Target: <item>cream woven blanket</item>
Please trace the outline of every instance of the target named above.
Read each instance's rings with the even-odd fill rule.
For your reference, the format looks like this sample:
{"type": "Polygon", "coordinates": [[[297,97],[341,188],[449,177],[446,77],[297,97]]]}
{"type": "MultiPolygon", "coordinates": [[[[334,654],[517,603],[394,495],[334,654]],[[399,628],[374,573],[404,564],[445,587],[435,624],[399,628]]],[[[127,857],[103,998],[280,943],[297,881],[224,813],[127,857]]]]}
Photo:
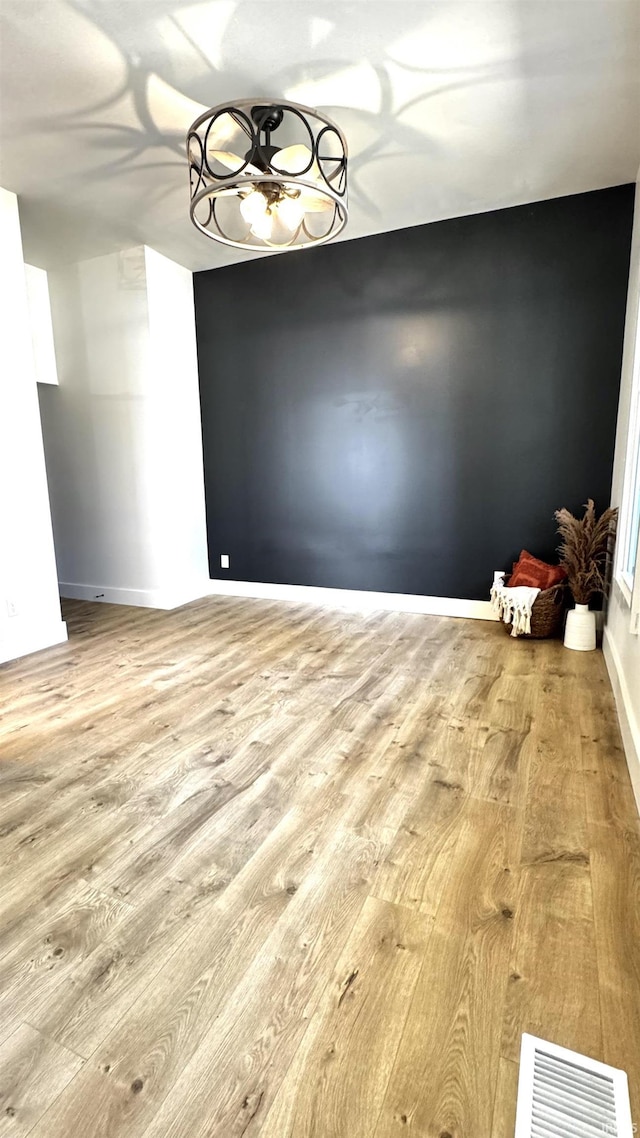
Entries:
{"type": "Polygon", "coordinates": [[[525,634],[529,634],[531,630],[531,615],[533,604],[540,591],[538,588],[521,586],[510,588],[504,585],[505,573],[495,573],[493,585],[491,589],[491,602],[494,612],[507,624],[512,623],[511,635],[515,637],[525,634]]]}

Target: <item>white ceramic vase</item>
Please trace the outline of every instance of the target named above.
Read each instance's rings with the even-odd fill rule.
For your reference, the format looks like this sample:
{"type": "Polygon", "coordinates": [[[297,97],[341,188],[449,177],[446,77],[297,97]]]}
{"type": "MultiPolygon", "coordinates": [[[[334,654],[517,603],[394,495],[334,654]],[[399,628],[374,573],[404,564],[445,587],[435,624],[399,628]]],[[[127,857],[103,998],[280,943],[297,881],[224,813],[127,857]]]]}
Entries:
{"type": "Polygon", "coordinates": [[[570,649],[580,651],[590,651],[596,648],[596,625],[595,612],[590,611],[588,605],[576,603],[575,608],[567,612],[564,640],[564,646],[570,649]]]}

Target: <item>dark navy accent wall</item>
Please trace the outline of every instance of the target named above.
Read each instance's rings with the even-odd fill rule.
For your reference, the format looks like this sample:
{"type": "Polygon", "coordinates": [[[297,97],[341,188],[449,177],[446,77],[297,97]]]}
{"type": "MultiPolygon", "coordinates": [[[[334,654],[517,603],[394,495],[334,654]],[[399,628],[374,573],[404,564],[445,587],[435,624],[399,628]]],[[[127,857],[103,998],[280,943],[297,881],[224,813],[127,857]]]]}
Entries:
{"type": "Polygon", "coordinates": [[[609,503],[635,187],[628,185],[275,256],[194,275],[210,561],[212,577],[484,599],[495,569],[507,566],[523,546],[539,556],[552,557],[556,542],[552,512],[561,504],[576,510],[591,495],[600,508],[609,503]],[[220,553],[230,555],[230,570],[220,570],[220,553]]]}

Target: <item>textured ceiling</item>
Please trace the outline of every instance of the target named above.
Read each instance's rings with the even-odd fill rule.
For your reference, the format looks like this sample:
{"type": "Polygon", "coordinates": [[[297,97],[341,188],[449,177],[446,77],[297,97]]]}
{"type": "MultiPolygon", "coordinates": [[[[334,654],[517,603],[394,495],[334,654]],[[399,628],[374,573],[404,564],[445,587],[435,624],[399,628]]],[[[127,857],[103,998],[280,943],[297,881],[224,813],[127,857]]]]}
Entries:
{"type": "Polygon", "coordinates": [[[640,160],[640,0],[473,0],[466,2],[263,0],[0,0],[0,183],[20,195],[26,258],[44,266],[144,242],[191,268],[202,269],[250,256],[220,246],[195,231],[189,221],[184,136],[188,124],[207,106],[238,97],[285,97],[325,109],[346,132],[350,151],[350,221],[343,239],[635,180],[640,160]]]}

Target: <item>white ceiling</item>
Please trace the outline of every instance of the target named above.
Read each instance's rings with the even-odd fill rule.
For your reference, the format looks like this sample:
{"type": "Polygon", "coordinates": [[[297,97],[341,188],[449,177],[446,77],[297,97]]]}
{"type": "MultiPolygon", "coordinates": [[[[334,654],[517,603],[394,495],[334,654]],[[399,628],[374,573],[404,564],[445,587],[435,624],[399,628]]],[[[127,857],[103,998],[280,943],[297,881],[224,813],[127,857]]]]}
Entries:
{"type": "Polygon", "coordinates": [[[184,139],[186,127],[207,106],[241,97],[288,98],[325,109],[346,132],[350,151],[350,219],[344,239],[635,180],[640,162],[640,0],[471,0],[467,1],[339,0],[0,0],[0,183],[21,196],[25,253],[32,262],[46,266],[143,242],[191,268],[203,269],[247,257],[199,235],[189,221],[184,139]]]}

